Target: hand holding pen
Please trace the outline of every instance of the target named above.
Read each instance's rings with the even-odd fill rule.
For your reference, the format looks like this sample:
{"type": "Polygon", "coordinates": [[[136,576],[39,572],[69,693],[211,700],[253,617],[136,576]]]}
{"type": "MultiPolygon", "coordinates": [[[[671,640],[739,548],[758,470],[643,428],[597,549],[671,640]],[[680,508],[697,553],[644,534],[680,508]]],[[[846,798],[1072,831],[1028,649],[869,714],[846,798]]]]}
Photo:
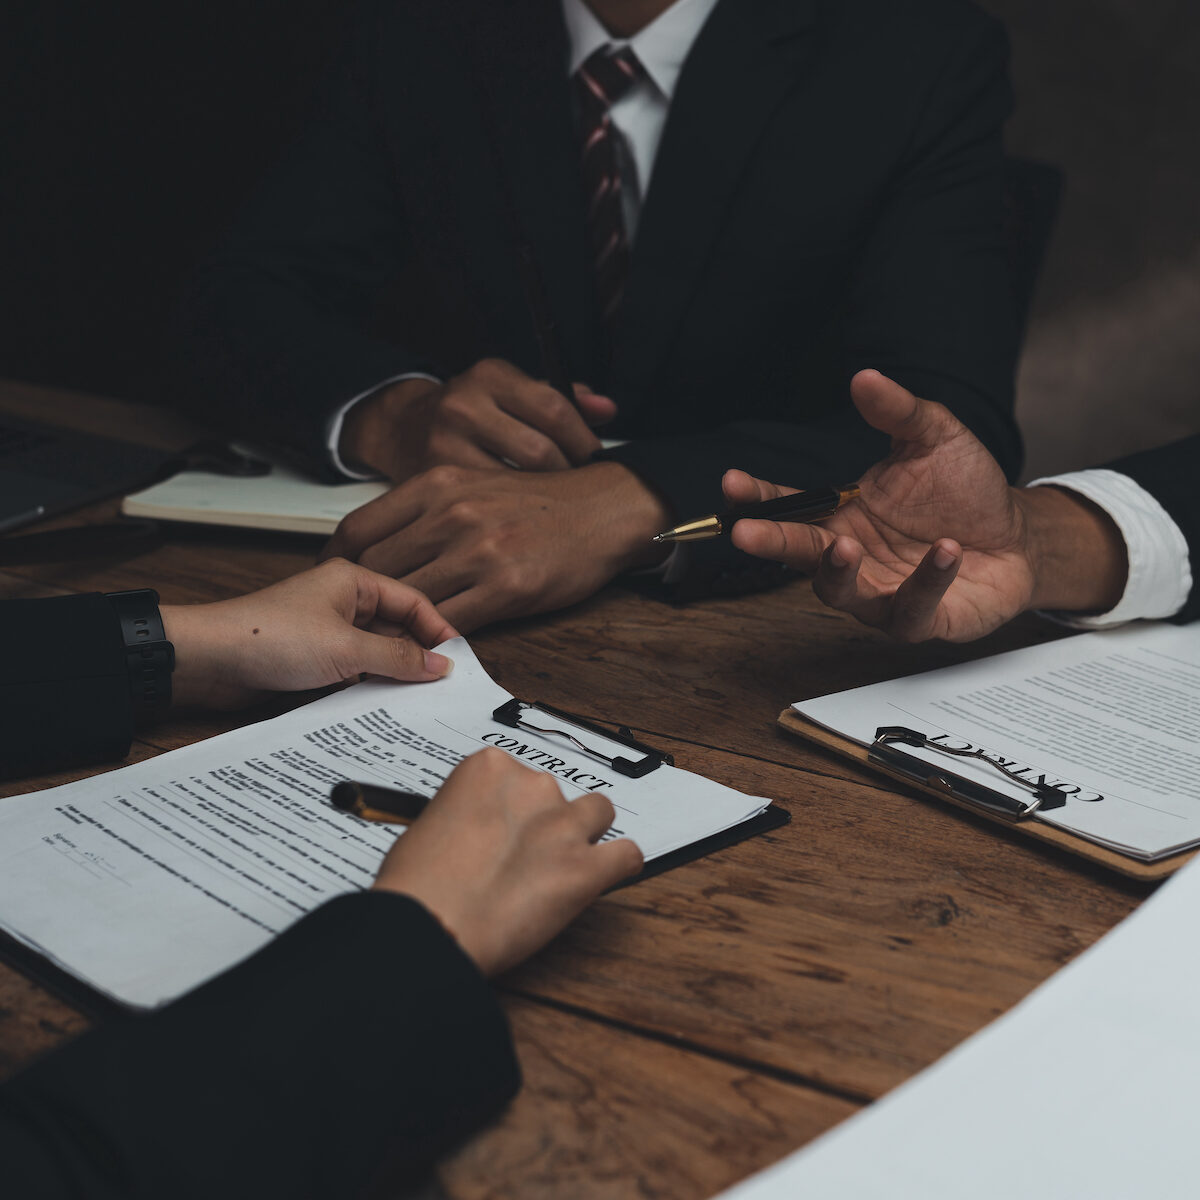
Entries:
{"type": "Polygon", "coordinates": [[[705,540],[731,534],[738,521],[751,520],[808,524],[827,519],[861,494],[857,485],[799,490],[771,484],[762,484],[741,472],[731,472],[726,475],[738,476],[758,484],[757,493],[762,498],[720,514],[712,514],[691,520],[655,535],[652,540],[659,544],[705,540]]]}
{"type": "MultiPolygon", "coordinates": [[[[732,528],[732,541],[740,550],[813,574],[813,589],[822,601],[907,642],[936,638],[960,642],[980,637],[1030,606],[1071,607],[1072,596],[1062,590],[1075,581],[1072,572],[1039,568],[1039,532],[1033,498],[1056,507],[1055,521],[1062,524],[1063,494],[1051,488],[1011,489],[999,465],[977,438],[942,405],[920,399],[877,371],[858,372],[850,384],[853,402],[868,424],[892,437],[891,453],[861,476],[861,495],[820,525],[794,525],[761,520],[741,520],[732,528]]],[[[726,498],[735,506],[773,499],[791,490],[730,470],[723,481],[726,498]]]]}

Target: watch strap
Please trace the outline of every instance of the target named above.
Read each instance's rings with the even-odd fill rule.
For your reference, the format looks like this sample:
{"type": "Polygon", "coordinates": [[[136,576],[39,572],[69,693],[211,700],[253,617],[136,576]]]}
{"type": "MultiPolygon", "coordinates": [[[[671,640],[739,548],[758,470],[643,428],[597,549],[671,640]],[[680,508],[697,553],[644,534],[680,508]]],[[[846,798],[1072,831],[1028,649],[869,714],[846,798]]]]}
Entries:
{"type": "Polygon", "coordinates": [[[157,592],[152,589],[139,589],[106,594],[119,620],[125,648],[132,708],[135,723],[152,719],[167,711],[171,702],[171,674],[175,663],[174,647],[166,638],[157,592]]]}

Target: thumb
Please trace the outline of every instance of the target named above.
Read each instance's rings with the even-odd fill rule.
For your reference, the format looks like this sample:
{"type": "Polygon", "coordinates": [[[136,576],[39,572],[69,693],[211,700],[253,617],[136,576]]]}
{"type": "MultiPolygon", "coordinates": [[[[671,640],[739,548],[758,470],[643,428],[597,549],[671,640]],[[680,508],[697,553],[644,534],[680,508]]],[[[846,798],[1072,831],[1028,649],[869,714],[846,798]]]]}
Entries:
{"type": "Polygon", "coordinates": [[[618,411],[618,407],[612,399],[592,391],[585,383],[575,383],[574,393],[582,415],[589,425],[601,425],[614,419],[618,411]]]}
{"type": "Polygon", "coordinates": [[[408,638],[386,636],[355,628],[352,632],[350,648],[353,663],[351,671],[377,675],[396,680],[414,682],[428,682],[448,675],[454,666],[452,660],[434,651],[426,650],[408,638]]]}
{"type": "Polygon", "coordinates": [[[950,412],[941,405],[917,397],[897,383],[875,370],[861,370],[851,380],[851,395],[856,408],[869,424],[897,441],[911,443],[929,449],[949,439],[964,428],[950,412]]]}

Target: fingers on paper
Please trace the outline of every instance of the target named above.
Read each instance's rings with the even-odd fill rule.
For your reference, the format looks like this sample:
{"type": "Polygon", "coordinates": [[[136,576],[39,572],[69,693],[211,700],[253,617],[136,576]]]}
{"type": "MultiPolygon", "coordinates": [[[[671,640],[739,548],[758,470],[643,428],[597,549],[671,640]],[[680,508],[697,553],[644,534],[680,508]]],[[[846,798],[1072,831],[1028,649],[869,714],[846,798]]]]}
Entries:
{"type": "Polygon", "coordinates": [[[450,659],[432,650],[427,650],[408,638],[387,636],[363,630],[355,630],[353,645],[356,673],[365,673],[405,682],[429,682],[444,677],[452,670],[453,664],[450,659]]]}
{"type": "Polygon", "coordinates": [[[384,575],[371,572],[369,576],[370,587],[374,595],[366,601],[372,606],[367,618],[375,632],[383,632],[375,623],[391,628],[398,626],[410,633],[422,646],[431,647],[458,636],[457,631],[422,591],[384,575]]]}
{"type": "Polygon", "coordinates": [[[602,891],[612,887],[625,880],[640,873],[644,865],[643,855],[637,845],[629,838],[621,838],[605,842],[595,847],[592,853],[593,861],[597,864],[598,882],[602,891]]]}

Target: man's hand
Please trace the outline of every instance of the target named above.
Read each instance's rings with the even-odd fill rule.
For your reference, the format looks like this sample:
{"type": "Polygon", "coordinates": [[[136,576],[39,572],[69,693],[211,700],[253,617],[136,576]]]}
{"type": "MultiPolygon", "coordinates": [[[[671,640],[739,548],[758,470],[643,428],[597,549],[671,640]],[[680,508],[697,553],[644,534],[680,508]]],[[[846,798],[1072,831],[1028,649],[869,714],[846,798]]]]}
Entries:
{"type": "Polygon", "coordinates": [[[544,945],[600,893],[642,869],[642,854],[630,839],[599,841],[614,821],[613,804],[603,795],[589,792],[568,803],[552,777],[515,762],[501,750],[487,748],[457,765],[425,812],[391,847],[373,887],[411,895],[436,916],[486,975],[492,975],[513,966],[544,945]]]}
{"type": "Polygon", "coordinates": [[[357,404],[348,414],[338,449],[344,460],[357,462],[399,483],[438,464],[497,469],[508,465],[535,471],[559,470],[585,463],[601,446],[588,424],[604,424],[616,415],[616,404],[579,383],[574,386],[578,410],[549,385],[532,379],[502,360],[485,360],[443,385],[415,378],[394,384],[357,404]]]}
{"type": "Polygon", "coordinates": [[[586,598],[623,570],[654,562],[661,554],[649,539],[671,523],[667,507],[638,477],[619,463],[601,462],[570,471],[534,473],[437,467],[399,486],[344,518],[323,554],[340,555],[396,577],[425,593],[460,630],[467,632],[487,622],[556,609],[586,598]]]}
{"type": "Polygon", "coordinates": [[[370,673],[400,680],[425,682],[445,676],[452,667],[450,659],[426,649],[458,635],[427,598],[409,587],[342,560],[332,561],[247,596],[211,604],[161,607],[166,636],[176,649],[176,665],[172,680],[175,703],[226,709],[250,704],[267,692],[309,690],[370,673]]]}
{"type": "MultiPolygon", "coordinates": [[[[820,526],[743,519],[735,525],[731,539],[739,549],[813,573],[814,592],[826,603],[907,642],[933,638],[964,642],[983,636],[1027,608],[1106,609],[1120,598],[1126,573],[1123,541],[1109,517],[1080,497],[1052,488],[1012,489],[986,448],[944,406],[919,399],[876,371],[862,371],[851,382],[853,402],[868,423],[892,437],[892,453],[862,476],[861,495],[820,526]]],[[[734,507],[795,491],[759,480],[733,470],[723,479],[726,497],[734,507]]]]}

